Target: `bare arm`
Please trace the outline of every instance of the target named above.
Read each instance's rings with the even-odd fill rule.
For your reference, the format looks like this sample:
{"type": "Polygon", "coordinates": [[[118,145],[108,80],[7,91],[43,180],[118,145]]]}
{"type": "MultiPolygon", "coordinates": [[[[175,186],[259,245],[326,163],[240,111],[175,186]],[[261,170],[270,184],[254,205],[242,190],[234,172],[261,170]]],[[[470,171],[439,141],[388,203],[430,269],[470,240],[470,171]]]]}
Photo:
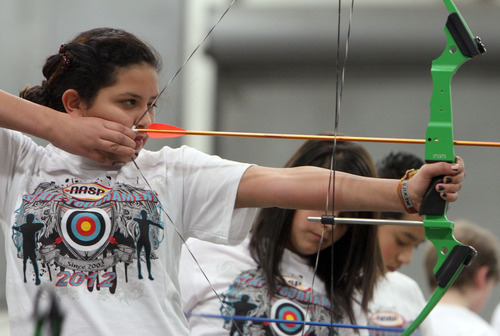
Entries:
{"type": "MultiPolygon", "coordinates": [[[[296,209],[314,209],[325,210],[328,184],[330,176],[329,170],[315,167],[273,168],[254,166],[248,169],[241,179],[235,207],[268,207],[272,206],[296,209]]],[[[397,186],[400,180],[362,177],[344,173],[336,172],[335,187],[335,209],[343,211],[387,211],[400,212],[404,211],[397,192],[397,186]]],[[[433,176],[445,175],[451,179],[448,183],[437,184],[436,188],[445,200],[452,202],[457,199],[457,193],[461,187],[461,183],[465,176],[463,162],[459,157],[456,164],[439,163],[424,165],[416,175],[410,179],[408,188],[414,204],[418,210],[423,197],[433,176]]]]}
{"type": "Polygon", "coordinates": [[[33,103],[0,90],[0,127],[23,132],[45,139],[60,148],[73,154],[80,155],[101,163],[110,164],[114,162],[128,162],[134,157],[135,137],[135,132],[121,124],[96,118],[84,117],[79,117],[59,112],[49,108],[33,103]]]}

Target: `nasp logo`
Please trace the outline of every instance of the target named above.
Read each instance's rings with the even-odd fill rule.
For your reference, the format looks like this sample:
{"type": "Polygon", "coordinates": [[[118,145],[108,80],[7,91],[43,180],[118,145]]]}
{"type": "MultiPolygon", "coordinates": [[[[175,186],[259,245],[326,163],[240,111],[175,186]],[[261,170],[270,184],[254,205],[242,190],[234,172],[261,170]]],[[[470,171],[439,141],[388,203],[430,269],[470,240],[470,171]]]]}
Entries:
{"type": "Polygon", "coordinates": [[[86,201],[96,201],[101,199],[107,195],[112,188],[107,188],[97,183],[74,183],[63,190],[65,194],[69,195],[73,198],[86,201]]]}

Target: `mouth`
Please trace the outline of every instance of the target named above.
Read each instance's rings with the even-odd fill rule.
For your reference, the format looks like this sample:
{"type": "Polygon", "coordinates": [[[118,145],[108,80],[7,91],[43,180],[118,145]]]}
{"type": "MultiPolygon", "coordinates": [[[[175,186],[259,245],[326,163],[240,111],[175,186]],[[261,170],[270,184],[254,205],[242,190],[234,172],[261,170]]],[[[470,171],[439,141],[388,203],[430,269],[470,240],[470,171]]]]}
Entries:
{"type": "Polygon", "coordinates": [[[312,235],[314,239],[315,240],[319,242],[320,240],[321,242],[321,234],[312,233],[312,235]]]}
{"type": "Polygon", "coordinates": [[[145,144],[147,140],[147,136],[138,135],[134,140],[136,144],[135,149],[138,150],[142,148],[145,144]]]}
{"type": "Polygon", "coordinates": [[[323,240],[321,234],[313,233],[312,232],[312,236],[314,240],[318,243],[321,243],[321,246],[326,247],[330,245],[331,243],[330,237],[329,237],[326,232],[323,236],[323,240]]]}

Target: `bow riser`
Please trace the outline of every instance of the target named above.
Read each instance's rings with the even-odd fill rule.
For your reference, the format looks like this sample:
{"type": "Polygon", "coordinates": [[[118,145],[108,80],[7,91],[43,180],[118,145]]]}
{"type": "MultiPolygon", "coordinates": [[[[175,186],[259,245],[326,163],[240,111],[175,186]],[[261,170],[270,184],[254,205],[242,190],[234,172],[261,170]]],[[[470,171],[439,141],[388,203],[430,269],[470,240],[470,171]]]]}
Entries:
{"type": "Polygon", "coordinates": [[[436,162],[440,161],[451,162],[455,161],[453,129],[451,86],[451,81],[453,76],[457,71],[461,65],[471,58],[466,56],[461,53],[453,34],[450,31],[450,18],[444,30],[447,38],[447,44],[441,56],[432,62],[431,73],[433,81],[433,91],[430,103],[431,116],[426,133],[426,150],[425,158],[426,162],[436,162]]]}

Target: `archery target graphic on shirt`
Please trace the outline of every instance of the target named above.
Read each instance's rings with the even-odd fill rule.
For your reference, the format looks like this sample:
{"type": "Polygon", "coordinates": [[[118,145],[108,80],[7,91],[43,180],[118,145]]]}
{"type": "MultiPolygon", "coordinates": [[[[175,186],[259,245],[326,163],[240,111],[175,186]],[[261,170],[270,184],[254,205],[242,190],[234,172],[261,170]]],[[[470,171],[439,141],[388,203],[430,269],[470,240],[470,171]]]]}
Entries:
{"type": "Polygon", "coordinates": [[[92,208],[94,209],[82,210],[76,209],[67,211],[62,218],[61,223],[62,236],[67,244],[76,249],[82,251],[93,251],[99,248],[107,241],[111,231],[111,222],[109,216],[102,209],[92,208]]]}
{"type": "Polygon", "coordinates": [[[281,336],[297,336],[303,334],[303,329],[305,326],[306,330],[310,327],[296,322],[304,322],[306,317],[305,311],[299,306],[293,302],[289,300],[285,299],[281,299],[273,303],[271,310],[271,319],[287,320],[295,323],[271,323],[271,326],[276,335],[281,336]]]}

